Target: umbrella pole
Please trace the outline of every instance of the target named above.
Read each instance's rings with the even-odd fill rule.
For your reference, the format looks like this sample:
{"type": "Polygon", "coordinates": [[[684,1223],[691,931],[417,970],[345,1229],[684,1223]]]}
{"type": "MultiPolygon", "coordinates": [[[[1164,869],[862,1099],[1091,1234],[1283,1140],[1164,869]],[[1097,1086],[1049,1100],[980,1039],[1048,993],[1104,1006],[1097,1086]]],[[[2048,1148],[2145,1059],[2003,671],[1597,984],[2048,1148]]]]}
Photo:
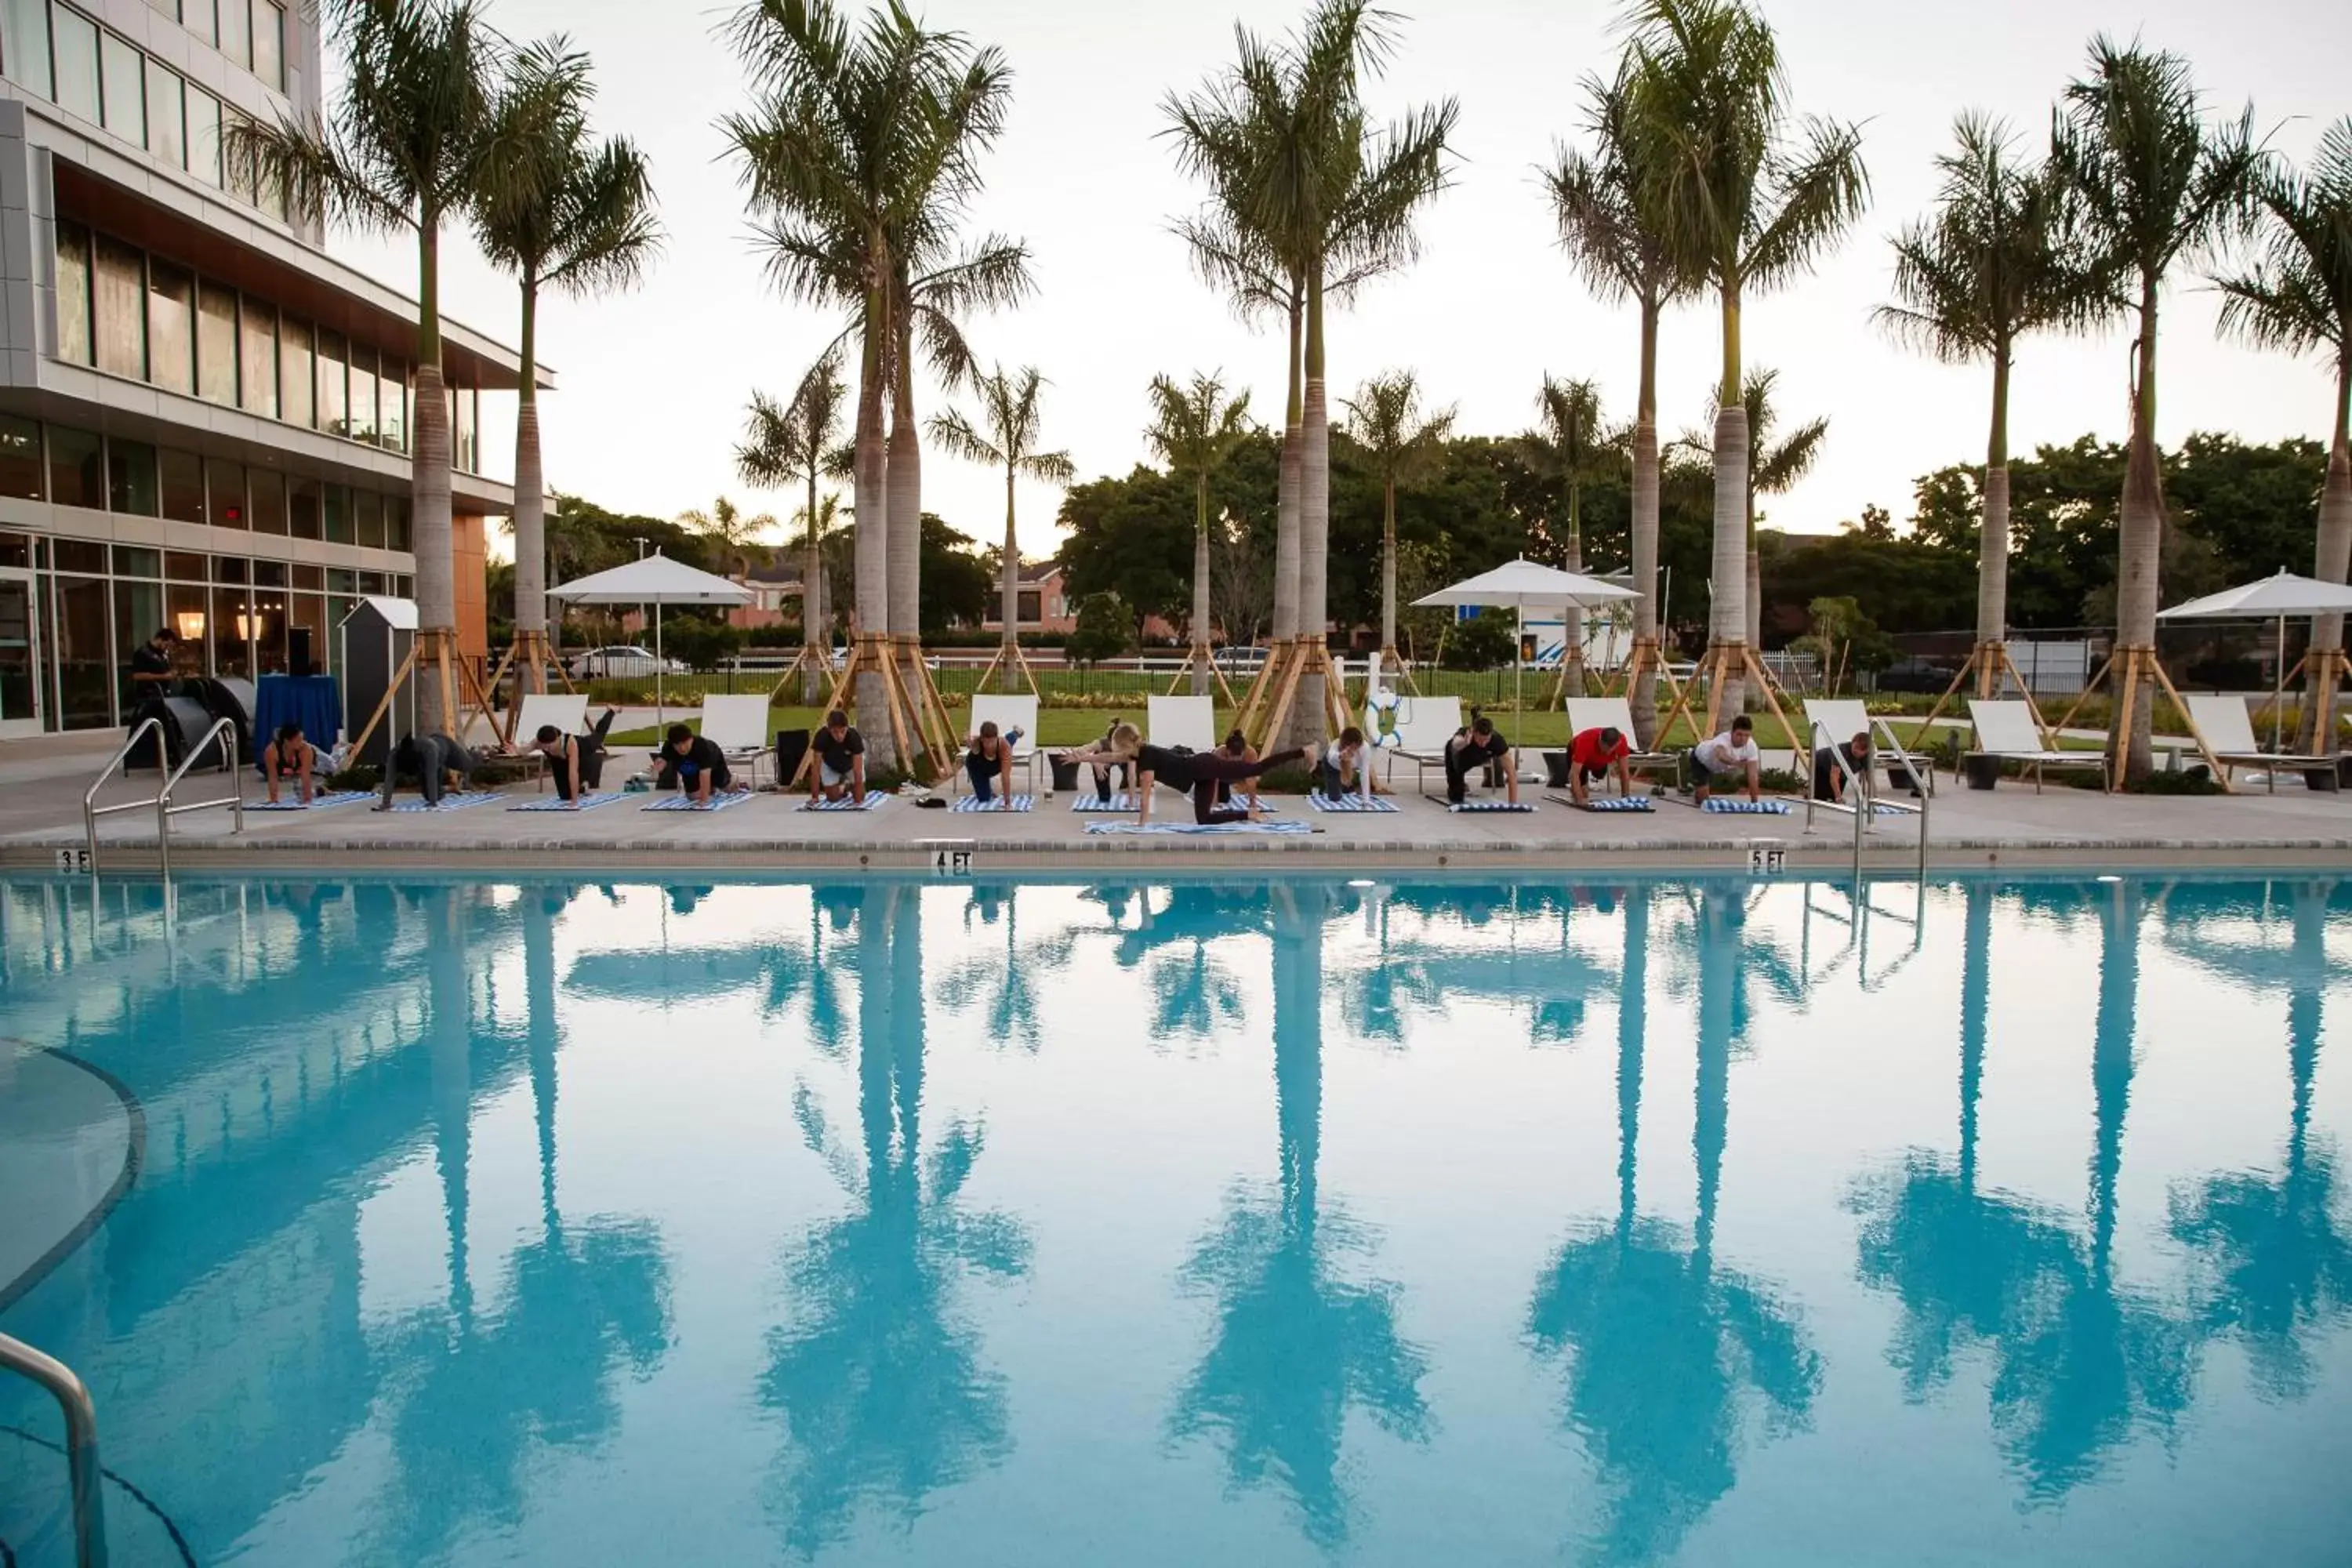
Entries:
{"type": "Polygon", "coordinates": [[[655,617],[656,635],[656,731],[660,730],[665,722],[665,685],[666,661],[663,649],[663,605],[657,599],[655,604],[655,617]]]}
{"type": "Polygon", "coordinates": [[[2284,658],[2285,644],[2284,638],[2285,616],[2280,615],[2277,624],[2277,642],[2274,656],[2273,744],[2273,753],[2282,752],[2281,730],[2285,671],[2284,658]]]}
{"type": "Polygon", "coordinates": [[[1522,729],[1523,698],[1522,688],[1524,667],[1524,604],[1515,605],[1514,689],[1515,727],[1522,729]]]}

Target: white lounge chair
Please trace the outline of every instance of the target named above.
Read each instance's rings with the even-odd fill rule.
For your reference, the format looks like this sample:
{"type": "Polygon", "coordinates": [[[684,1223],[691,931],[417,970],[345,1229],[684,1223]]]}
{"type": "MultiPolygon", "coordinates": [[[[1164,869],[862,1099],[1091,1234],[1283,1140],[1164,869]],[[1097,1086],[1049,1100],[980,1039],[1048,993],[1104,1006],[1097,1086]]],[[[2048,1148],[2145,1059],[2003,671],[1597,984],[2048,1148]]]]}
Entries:
{"type": "MultiPolygon", "coordinates": [[[[1871,734],[1874,759],[1885,772],[1891,790],[1906,790],[1914,787],[1906,775],[1919,781],[1929,795],[1936,790],[1932,762],[1906,751],[1885,718],[1868,714],[1864,702],[1858,699],[1807,699],[1802,706],[1809,731],[1817,722],[1825,732],[1828,744],[1836,745],[1849,742],[1855,734],[1871,734]]],[[[1808,755],[1824,741],[1822,733],[1810,734],[1801,749],[1808,755]]],[[[1801,763],[1798,772],[1810,775],[1811,765],[1801,763]]]]}
{"type": "MultiPolygon", "coordinates": [[[[1604,696],[1566,699],[1568,727],[1571,743],[1575,735],[1592,729],[1616,729],[1631,742],[1638,736],[1626,698],[1604,696]]],[[[1660,750],[1634,752],[1626,759],[1631,772],[1673,771],[1679,774],[1682,754],[1679,751],[1660,750]]]]}
{"type": "Polygon", "coordinates": [[[1213,700],[1206,696],[1151,696],[1148,698],[1146,739],[1153,745],[1164,747],[1184,747],[1195,752],[1209,752],[1217,746],[1213,700]]]}
{"type": "MultiPolygon", "coordinates": [[[[1381,754],[1387,758],[1387,781],[1393,784],[1393,771],[1398,760],[1412,762],[1416,767],[1416,790],[1428,766],[1444,767],[1445,744],[1464,725],[1459,697],[1448,696],[1423,697],[1408,695],[1400,697],[1394,714],[1395,745],[1381,748],[1381,754]]],[[[1377,731],[1368,723],[1368,736],[1377,731]]]]}
{"type": "Polygon", "coordinates": [[[758,787],[761,760],[773,760],[772,738],[768,732],[770,709],[767,697],[761,695],[705,695],[701,710],[701,736],[720,748],[730,765],[747,765],[751,786],[758,787]]]}
{"type": "Polygon", "coordinates": [[[1994,756],[2005,762],[2015,762],[2031,768],[2038,794],[2042,789],[2042,771],[2047,765],[2093,767],[2104,773],[2106,765],[2104,752],[2055,751],[2045,748],[2027,704],[2016,700],[1992,700],[1970,699],[1968,705],[1977,741],[1976,754],[1994,756]]]}
{"type": "Polygon", "coordinates": [[[544,754],[533,749],[539,729],[551,725],[566,735],[577,735],[585,730],[586,694],[562,692],[525,694],[513,732],[514,743],[522,756],[537,759],[536,784],[543,792],[547,775],[544,754]]]}
{"type": "Polygon", "coordinates": [[[2235,771],[2243,767],[2265,772],[2270,793],[2274,794],[2279,772],[2334,773],[2338,766],[2336,757],[2263,752],[2253,733],[2249,710],[2242,697],[2210,694],[2183,697],[2190,720],[2222,772],[2225,783],[2233,784],[2235,771]]]}
{"type": "MultiPolygon", "coordinates": [[[[968,731],[976,736],[982,722],[994,721],[1002,737],[1017,729],[1022,731],[1019,741],[1013,743],[1013,760],[1016,767],[1027,766],[1031,794],[1050,797],[1052,780],[1050,768],[1041,768],[1042,754],[1037,748],[1038,699],[1034,696],[974,695],[968,731]],[[1041,771],[1045,781],[1042,788],[1039,783],[1041,771]]],[[[959,791],[969,787],[969,782],[959,762],[950,786],[959,791]]]]}

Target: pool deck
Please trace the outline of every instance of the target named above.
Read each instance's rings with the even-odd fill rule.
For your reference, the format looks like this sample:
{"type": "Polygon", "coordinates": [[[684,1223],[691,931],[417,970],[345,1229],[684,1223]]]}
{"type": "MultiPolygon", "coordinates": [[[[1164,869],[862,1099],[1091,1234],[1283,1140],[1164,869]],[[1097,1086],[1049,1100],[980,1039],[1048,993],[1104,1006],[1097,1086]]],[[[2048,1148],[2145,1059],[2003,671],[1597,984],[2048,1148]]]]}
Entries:
{"type": "MultiPolygon", "coordinates": [[[[1315,868],[1556,868],[1600,861],[1619,869],[1748,867],[1751,847],[1780,847],[1790,868],[1831,870],[1853,865],[1853,818],[1825,811],[1807,835],[1801,802],[1785,816],[1707,816],[1670,798],[1647,814],[1586,815],[1550,802],[1540,788],[1522,786],[1538,809],[1529,815],[1462,815],[1408,793],[1394,815],[1314,813],[1297,796],[1268,796],[1281,816],[1319,830],[1289,836],[1090,836],[1087,824],[1118,819],[1073,812],[1068,795],[1039,800],[1031,813],[963,814],[925,809],[898,798],[869,813],[803,813],[799,797],[763,794],[720,813],[648,814],[636,795],[583,813],[517,814],[504,805],[541,797],[525,784],[500,800],[454,812],[381,814],[365,802],[303,813],[248,813],[238,835],[225,806],[176,816],[171,839],[173,868],[287,873],[359,868],[463,871],[491,864],[571,872],[616,868],[745,871],[935,869],[940,848],[967,850],[971,870],[1262,868],[1265,855],[1315,868]]],[[[2041,795],[2019,780],[1979,793],[1944,778],[1931,807],[1927,859],[1934,868],[2095,866],[2117,869],[2207,866],[2352,870],[2352,794],[2319,793],[2285,778],[2273,796],[2256,779],[2232,797],[2109,796],[2053,784],[2041,795]]],[[[60,869],[84,845],[80,799],[107,749],[59,746],[0,759],[0,869],[60,869]]],[[[131,811],[100,820],[100,858],[107,870],[153,870],[159,863],[152,812],[131,811]]],[[[1919,863],[1917,819],[1889,816],[1865,836],[1865,868],[1901,872],[1919,863]]],[[[182,785],[185,799],[221,795],[227,782],[216,773],[194,775],[182,785]]],[[[113,783],[100,801],[152,796],[153,778],[113,783]]],[[[1187,820],[1186,803],[1163,791],[1155,811],[1160,820],[1187,820]]]]}

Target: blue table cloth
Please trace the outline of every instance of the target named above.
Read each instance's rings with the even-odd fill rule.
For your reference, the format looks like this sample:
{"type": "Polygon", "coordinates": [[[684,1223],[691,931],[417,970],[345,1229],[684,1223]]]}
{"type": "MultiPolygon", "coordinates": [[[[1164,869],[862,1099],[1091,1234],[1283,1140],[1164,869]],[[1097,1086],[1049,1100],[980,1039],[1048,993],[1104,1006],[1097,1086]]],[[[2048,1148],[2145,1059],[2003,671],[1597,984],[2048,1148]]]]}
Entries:
{"type": "Polygon", "coordinates": [[[264,675],[257,681],[251,740],[253,762],[258,766],[261,752],[282,723],[299,723],[306,739],[324,752],[335,745],[341,726],[339,686],[333,676],[264,675]]]}

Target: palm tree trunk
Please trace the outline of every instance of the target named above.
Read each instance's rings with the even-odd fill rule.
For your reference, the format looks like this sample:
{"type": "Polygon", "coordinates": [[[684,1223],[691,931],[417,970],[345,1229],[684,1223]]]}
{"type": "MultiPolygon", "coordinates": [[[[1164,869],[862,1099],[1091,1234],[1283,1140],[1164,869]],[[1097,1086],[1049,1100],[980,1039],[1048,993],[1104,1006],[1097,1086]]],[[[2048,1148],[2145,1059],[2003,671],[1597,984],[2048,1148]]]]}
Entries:
{"type": "MultiPolygon", "coordinates": [[[[1211,644],[1211,551],[1209,529],[1209,484],[1206,471],[1196,476],[1196,523],[1192,606],[1192,627],[1191,640],[1196,651],[1206,653],[1211,644]]],[[[1205,661],[1195,659],[1191,673],[1192,695],[1208,696],[1213,674],[1205,661]]]]}
{"type": "MultiPolygon", "coordinates": [[[[515,626],[518,634],[545,634],[547,624],[543,468],[535,384],[536,275],[527,268],[521,281],[519,394],[516,435],[513,531],[515,546],[515,626]]],[[[543,664],[535,658],[520,674],[520,689],[528,693],[545,690],[543,664]]]]}
{"type": "MultiPolygon", "coordinates": [[[[1976,638],[1979,647],[2005,642],[2010,500],[2007,430],[2010,361],[2010,346],[2002,341],[1994,352],[1992,410],[1980,525],[1978,621],[1976,638]]],[[[1992,699],[1999,686],[2000,671],[1990,658],[1980,659],[1977,668],[1977,688],[1979,698],[1992,699]]]]}
{"type": "MultiPolygon", "coordinates": [[[[438,214],[426,212],[418,229],[419,273],[418,360],[412,485],[416,605],[421,627],[454,637],[455,610],[452,513],[448,409],[443,376],[438,303],[438,214]]],[[[458,715],[445,712],[439,674],[420,669],[413,676],[418,733],[437,733],[454,729],[458,715]]]]}
{"type": "MultiPolygon", "coordinates": [[[[1584,661],[1584,612],[1572,605],[1565,609],[1563,618],[1562,687],[1565,696],[1581,698],[1586,694],[1584,661]]],[[[1580,525],[1580,480],[1572,474],[1570,480],[1570,499],[1565,567],[1570,573],[1580,574],[1583,570],[1580,525]]]]}
{"type": "Polygon", "coordinates": [[[896,334],[892,421],[888,443],[887,481],[889,530],[888,630],[896,637],[919,639],[921,503],[919,434],[916,420],[911,372],[911,330],[905,317],[903,297],[897,301],[902,312],[893,324],[896,334]]]}
{"type": "Polygon", "coordinates": [[[819,471],[816,454],[812,450],[807,478],[807,510],[804,521],[804,550],[801,609],[803,625],[803,648],[809,656],[803,660],[803,703],[813,706],[824,700],[826,689],[826,675],[831,644],[824,614],[823,541],[819,530],[818,489],[819,471]]]}
{"type": "Polygon", "coordinates": [[[1397,550],[1395,491],[1395,480],[1392,475],[1385,478],[1382,543],[1381,666],[1374,673],[1376,678],[1385,675],[1387,656],[1396,646],[1397,605],[1396,595],[1397,550]]]}
{"type": "Polygon", "coordinates": [[[1299,581],[1301,459],[1303,447],[1302,293],[1294,289],[1289,311],[1287,395],[1285,434],[1278,471],[1277,529],[1271,635],[1277,644],[1297,637],[1299,629],[1299,581]]]}
{"type": "MultiPolygon", "coordinates": [[[[1301,427],[1298,540],[1298,630],[1303,652],[1325,644],[1328,619],[1327,587],[1329,484],[1329,437],[1325,372],[1323,286],[1319,264],[1308,276],[1304,365],[1304,411],[1301,427]]],[[[1311,668],[1299,679],[1284,745],[1305,745],[1323,741],[1326,732],[1325,684],[1319,668],[1311,668]]]]}
{"type": "MultiPolygon", "coordinates": [[[[2323,581],[2344,583],[2352,572],[2352,354],[2339,362],[2336,414],[2318,519],[2315,574],[2323,581]]],[[[2335,713],[2323,714],[2318,707],[2320,678],[2315,668],[2310,677],[2310,696],[2302,727],[2299,749],[2307,752],[2318,751],[2317,742],[2325,735],[2332,738],[2335,713]]],[[[2344,641],[2345,616],[2339,614],[2312,618],[2307,651],[2341,650],[2344,641]]]]}
{"type": "MultiPolygon", "coordinates": [[[[889,629],[890,522],[885,490],[887,472],[883,412],[887,344],[889,333],[887,289],[878,282],[868,285],[860,374],[854,470],[856,619],[860,644],[870,648],[869,639],[884,636],[889,629]]],[[[853,695],[871,767],[898,766],[898,758],[889,722],[885,673],[869,661],[860,666],[853,695]]]]}
{"type": "MultiPolygon", "coordinates": [[[[1659,307],[1654,293],[1642,299],[1640,319],[1640,377],[1633,446],[1630,540],[1634,590],[1641,595],[1633,602],[1635,641],[1655,642],[1660,635],[1657,602],[1660,467],[1656,426],[1656,371],[1659,307]]],[[[1642,749],[1654,748],[1657,726],[1655,670],[1644,664],[1631,691],[1631,714],[1642,749]]]]}
{"type": "Polygon", "coordinates": [[[1008,462],[1005,489],[1005,525],[1001,569],[1002,618],[1003,626],[1001,675],[1007,691],[1016,689],[1019,666],[1017,660],[1018,590],[1020,574],[1015,526],[1015,471],[1008,462]]]}
{"type": "Polygon", "coordinates": [[[1758,546],[1754,479],[1757,454],[1753,448],[1761,433],[1752,427],[1748,433],[1751,442],[1744,499],[1745,558],[1743,574],[1747,623],[1746,641],[1760,656],[1762,649],[1762,595],[1760,578],[1760,557],[1758,546]]]}
{"type": "MultiPolygon", "coordinates": [[[[2116,601],[2118,647],[2133,648],[2151,647],[2155,640],[2164,503],[2155,441],[2158,305],[2155,279],[2144,279],[2140,305],[2134,416],[2120,520],[2116,601]]],[[[2117,713],[2110,726],[2110,763],[2120,748],[2123,777],[2133,784],[2144,779],[2151,769],[2152,682],[2138,682],[2129,713],[2117,713]]]]}
{"type": "MultiPolygon", "coordinates": [[[[1749,458],[1748,425],[1740,382],[1739,305],[1737,283],[1726,282],[1721,300],[1724,372],[1715,433],[1713,530],[1710,626],[1712,642],[1718,647],[1745,644],[1748,629],[1746,610],[1747,534],[1745,519],[1749,458]]],[[[1736,674],[1724,680],[1716,700],[1716,711],[1726,720],[1742,710],[1745,681],[1736,674]]]]}

